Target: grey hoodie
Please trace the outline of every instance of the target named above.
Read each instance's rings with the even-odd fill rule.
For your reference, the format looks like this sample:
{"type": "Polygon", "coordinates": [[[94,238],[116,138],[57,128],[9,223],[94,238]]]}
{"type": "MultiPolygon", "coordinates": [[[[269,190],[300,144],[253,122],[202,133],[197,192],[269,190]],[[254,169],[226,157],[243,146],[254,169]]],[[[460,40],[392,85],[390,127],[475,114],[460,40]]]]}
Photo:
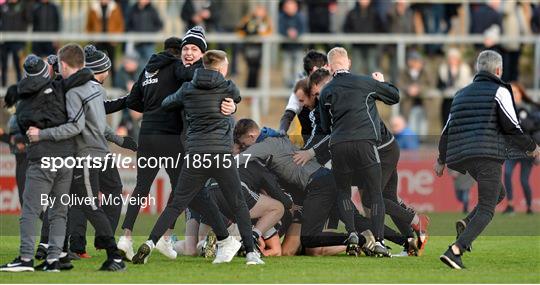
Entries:
{"type": "Polygon", "coordinates": [[[304,190],[308,185],[311,175],[322,167],[314,158],[307,162],[304,166],[296,164],[293,159],[294,154],[300,149],[293,145],[287,137],[268,137],[261,142],[253,144],[239,155],[240,167],[244,167],[247,160],[252,160],[259,159],[266,163],[268,168],[282,180],[300,189],[304,190]]]}

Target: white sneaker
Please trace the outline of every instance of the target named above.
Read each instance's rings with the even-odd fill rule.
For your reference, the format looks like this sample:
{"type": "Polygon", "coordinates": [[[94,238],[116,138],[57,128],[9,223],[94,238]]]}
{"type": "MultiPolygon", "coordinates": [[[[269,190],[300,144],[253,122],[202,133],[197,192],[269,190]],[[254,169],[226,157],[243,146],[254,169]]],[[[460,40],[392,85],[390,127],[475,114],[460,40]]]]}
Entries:
{"type": "Polygon", "coordinates": [[[216,257],[213,262],[213,264],[226,263],[230,262],[236,254],[240,248],[242,244],[231,236],[230,236],[225,239],[221,241],[217,241],[217,248],[216,257]]]}
{"type": "Polygon", "coordinates": [[[266,263],[261,259],[259,254],[255,252],[248,252],[246,256],[246,264],[249,265],[263,265],[266,263]]]}
{"type": "Polygon", "coordinates": [[[122,252],[129,261],[132,261],[133,257],[135,254],[133,248],[133,243],[131,239],[125,236],[121,236],[117,244],[118,249],[122,252]]]}
{"type": "Polygon", "coordinates": [[[169,239],[165,239],[165,237],[161,237],[157,243],[156,245],[156,249],[165,256],[170,259],[176,259],[177,255],[177,253],[174,249],[173,245],[170,238],[169,239]]]}

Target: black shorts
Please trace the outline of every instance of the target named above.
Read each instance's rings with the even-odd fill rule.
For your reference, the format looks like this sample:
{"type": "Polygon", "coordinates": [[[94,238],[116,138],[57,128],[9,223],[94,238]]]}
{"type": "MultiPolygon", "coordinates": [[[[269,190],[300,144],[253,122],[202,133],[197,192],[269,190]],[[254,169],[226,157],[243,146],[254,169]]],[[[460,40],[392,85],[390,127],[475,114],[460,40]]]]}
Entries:
{"type": "Polygon", "coordinates": [[[375,143],[370,140],[358,140],[360,141],[343,142],[335,144],[331,146],[332,162],[332,171],[345,174],[351,173],[373,165],[380,163],[379,153],[375,143]]]}
{"type": "MultiPolygon", "coordinates": [[[[392,177],[396,171],[398,162],[400,157],[400,149],[395,138],[393,141],[382,149],[378,149],[380,158],[382,183],[381,184],[383,192],[389,187],[395,187],[392,185],[388,185],[392,177]]],[[[360,186],[362,177],[353,177],[352,181],[354,186],[360,186]]]]}
{"type": "Polygon", "coordinates": [[[319,235],[329,229],[337,229],[337,224],[339,220],[339,215],[337,214],[337,191],[332,173],[329,170],[326,175],[320,176],[313,180],[307,187],[308,193],[304,202],[302,214],[302,236],[310,236],[319,235]]]}

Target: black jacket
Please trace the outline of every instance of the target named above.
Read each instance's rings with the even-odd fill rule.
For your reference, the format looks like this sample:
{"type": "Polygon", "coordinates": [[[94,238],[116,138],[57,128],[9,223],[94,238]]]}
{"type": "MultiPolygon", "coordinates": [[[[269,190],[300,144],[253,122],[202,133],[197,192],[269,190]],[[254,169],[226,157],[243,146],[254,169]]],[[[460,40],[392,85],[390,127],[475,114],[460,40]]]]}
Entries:
{"type": "Polygon", "coordinates": [[[60,31],[60,15],[57,7],[54,3],[50,2],[48,3],[36,3],[34,7],[33,14],[33,31],[37,32],[38,31],[60,31]]]}
{"type": "Polygon", "coordinates": [[[165,134],[180,135],[183,128],[183,121],[180,112],[165,112],[161,107],[162,101],[169,95],[175,92],[181,87],[184,82],[191,80],[194,70],[203,65],[200,61],[189,67],[185,67],[179,59],[167,52],[161,52],[152,56],[133,87],[126,101],[127,107],[143,114],[140,134],[144,135],[165,134]]]}
{"type": "MultiPolygon", "coordinates": [[[[59,126],[66,123],[68,119],[65,97],[61,81],[52,81],[47,78],[30,78],[28,77],[21,80],[18,84],[18,92],[21,99],[16,109],[17,122],[23,134],[32,126],[43,129],[59,126]]],[[[58,142],[46,140],[29,144],[27,148],[27,158],[30,160],[37,160],[44,156],[57,157],[63,157],[75,155],[76,147],[74,139],[67,139],[58,142]]]]}
{"type": "Polygon", "coordinates": [[[257,160],[253,160],[248,162],[246,167],[239,167],[239,175],[242,183],[246,186],[252,191],[259,193],[263,190],[272,198],[278,200],[284,205],[285,209],[290,209],[292,205],[292,201],[283,191],[279,184],[276,176],[272,173],[263,165],[257,160]]]}
{"type": "Polygon", "coordinates": [[[28,2],[24,1],[20,1],[16,4],[7,2],[1,5],[0,6],[0,31],[26,31],[28,27],[32,20],[32,11],[31,7],[28,2]]]}
{"type": "Polygon", "coordinates": [[[139,4],[135,3],[131,8],[128,15],[128,19],[126,29],[129,32],[157,32],[161,30],[163,26],[163,23],[158,12],[152,4],[150,3],[141,9],[139,8],[139,4]]]}
{"type": "Polygon", "coordinates": [[[184,109],[187,122],[186,145],[186,152],[191,154],[196,153],[204,154],[211,153],[232,153],[234,120],[231,116],[226,116],[221,113],[221,103],[226,98],[232,98],[235,103],[239,103],[241,99],[238,88],[233,82],[224,78],[221,73],[207,69],[200,68],[196,70],[192,81],[184,83],[178,91],[163,100],[162,108],[167,111],[176,111],[180,109],[184,109]]]}
{"type": "Polygon", "coordinates": [[[304,149],[312,149],[314,152],[317,160],[321,165],[325,165],[331,158],[329,147],[330,135],[327,131],[326,133],[321,126],[320,113],[319,108],[320,110],[318,99],[316,99],[316,107],[309,114],[309,119],[311,123],[311,133],[307,140],[304,141],[304,149]]]}
{"type": "Polygon", "coordinates": [[[439,162],[446,163],[450,167],[464,160],[472,158],[485,158],[499,160],[514,159],[526,157],[524,151],[533,151],[536,146],[531,137],[523,132],[516,114],[511,87],[496,76],[486,72],[479,72],[475,77],[472,83],[458,92],[453,100],[449,117],[439,143],[439,162]]]}
{"type": "Polygon", "coordinates": [[[382,141],[380,129],[380,120],[375,101],[379,100],[390,106],[399,102],[399,92],[397,88],[389,83],[376,81],[370,77],[355,75],[348,72],[339,72],[333,76],[335,77],[322,89],[319,102],[322,129],[326,132],[331,131],[330,145],[342,142],[362,140],[373,140],[379,143],[382,141]]]}

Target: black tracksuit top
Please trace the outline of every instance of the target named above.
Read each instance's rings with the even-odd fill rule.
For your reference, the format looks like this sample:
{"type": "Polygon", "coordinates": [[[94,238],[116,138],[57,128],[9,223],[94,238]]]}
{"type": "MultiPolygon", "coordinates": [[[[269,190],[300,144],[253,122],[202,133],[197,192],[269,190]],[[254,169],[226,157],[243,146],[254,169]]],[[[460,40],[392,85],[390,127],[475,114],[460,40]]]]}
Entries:
{"type": "Polygon", "coordinates": [[[200,68],[196,70],[192,81],[184,83],[178,91],[164,99],[162,105],[163,110],[172,112],[183,108],[187,122],[186,145],[186,153],[193,154],[232,153],[233,141],[234,120],[232,116],[226,116],[221,113],[221,105],[225,98],[232,98],[235,103],[239,103],[241,100],[239,90],[231,80],[226,80],[221,73],[213,70],[200,68]]]}
{"type": "Polygon", "coordinates": [[[337,72],[334,77],[322,90],[319,101],[321,125],[322,129],[326,132],[331,131],[330,145],[342,142],[362,140],[373,140],[377,143],[381,142],[380,120],[375,101],[378,100],[383,102],[388,105],[392,105],[399,102],[399,92],[397,88],[389,83],[376,81],[370,77],[366,76],[355,75],[348,72],[337,72]]]}
{"type": "Polygon", "coordinates": [[[169,95],[175,92],[181,87],[183,83],[191,80],[195,69],[202,66],[202,62],[200,60],[191,66],[184,66],[180,60],[167,51],[152,55],[148,63],[131,90],[126,102],[128,108],[143,113],[140,135],[153,134],[165,134],[180,135],[183,129],[183,120],[180,112],[165,112],[161,107],[162,101],[169,95]]]}

